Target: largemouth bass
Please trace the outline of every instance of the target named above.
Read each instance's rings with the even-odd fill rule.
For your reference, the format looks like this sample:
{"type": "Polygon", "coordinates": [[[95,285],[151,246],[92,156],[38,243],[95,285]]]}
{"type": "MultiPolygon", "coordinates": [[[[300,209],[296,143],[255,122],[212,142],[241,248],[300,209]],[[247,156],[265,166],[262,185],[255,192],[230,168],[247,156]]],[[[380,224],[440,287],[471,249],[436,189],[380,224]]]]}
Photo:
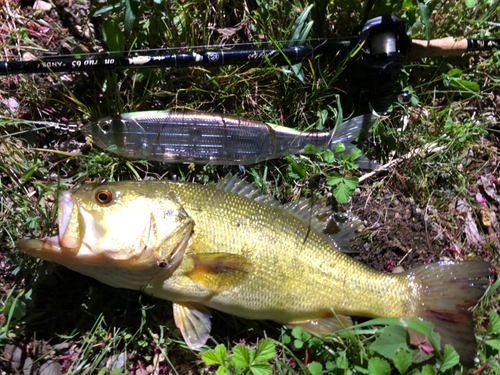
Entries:
{"type": "MultiPolygon", "coordinates": [[[[331,132],[302,132],[285,127],[247,120],[236,117],[199,112],[183,113],[164,111],[145,111],[124,114],[114,117],[108,117],[86,125],[81,130],[85,135],[90,136],[95,144],[102,149],[109,149],[119,155],[129,158],[150,160],[171,163],[186,163],[224,165],[248,165],[290,154],[305,153],[304,147],[309,144],[319,149],[333,148],[337,142],[342,142],[346,147],[344,153],[348,154],[355,147],[352,143],[359,135],[363,128],[368,128],[376,119],[371,115],[359,116],[344,122],[331,132]]],[[[379,166],[363,156],[359,162],[361,167],[368,169],[379,166]]]]}
{"type": "Polygon", "coordinates": [[[376,271],[354,260],[339,250],[339,246],[347,246],[342,232],[337,235],[337,243],[324,234],[317,217],[329,212],[323,200],[311,205],[308,201],[283,207],[271,197],[260,193],[258,189],[234,177],[227,177],[214,186],[170,181],[126,182],[95,184],[86,184],[74,191],[65,191],[60,195],[58,213],[59,236],[19,241],[18,249],[39,258],[55,262],[112,286],[141,290],[153,296],[172,301],[175,321],[188,345],[195,350],[207,342],[211,326],[208,307],[249,319],[269,319],[291,327],[300,326],[309,331],[320,333],[332,332],[352,323],[348,316],[421,318],[433,322],[444,343],[453,343],[464,363],[473,359],[475,344],[469,309],[484,292],[489,264],[483,261],[443,262],[422,266],[402,274],[389,274],[376,271]]]}

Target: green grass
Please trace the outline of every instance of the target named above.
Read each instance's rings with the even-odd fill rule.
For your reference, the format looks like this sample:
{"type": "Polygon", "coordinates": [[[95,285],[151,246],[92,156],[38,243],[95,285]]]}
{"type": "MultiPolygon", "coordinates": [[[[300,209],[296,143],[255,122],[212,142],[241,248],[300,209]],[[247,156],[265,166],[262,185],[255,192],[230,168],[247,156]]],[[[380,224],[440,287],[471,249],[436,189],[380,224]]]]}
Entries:
{"type": "MultiPolygon", "coordinates": [[[[55,265],[45,263],[15,251],[15,242],[24,237],[37,237],[54,234],[58,191],[77,187],[86,181],[111,181],[179,176],[182,180],[210,183],[238,168],[174,165],[125,160],[105,151],[90,148],[82,135],[67,134],[54,129],[38,130],[14,118],[60,122],[60,118],[84,122],[119,113],[152,109],[192,109],[238,115],[300,129],[332,129],[339,115],[349,116],[360,99],[347,93],[346,77],[339,75],[345,62],[315,58],[293,67],[264,62],[260,67],[238,67],[132,70],[76,74],[66,81],[55,75],[38,76],[30,75],[5,78],[0,87],[1,98],[16,98],[22,106],[14,115],[4,107],[0,124],[0,244],[2,255],[0,345],[13,344],[26,349],[41,364],[50,358],[62,363],[66,373],[124,373],[111,363],[126,352],[128,370],[151,367],[178,373],[223,373],[222,364],[229,373],[275,374],[318,374],[389,373],[434,374],[466,373],[458,363],[454,350],[448,346],[443,354],[427,354],[410,343],[396,320],[368,321],[323,340],[297,330],[284,330],[275,323],[248,321],[214,311],[212,335],[202,357],[187,348],[173,322],[171,304],[133,291],[112,288],[55,265]],[[256,356],[260,343],[272,343],[277,355],[256,356]],[[395,349],[381,345],[388,334],[399,336],[395,349]],[[34,352],[36,342],[47,342],[52,350],[34,352]]],[[[470,188],[498,156],[498,125],[492,122],[499,117],[495,101],[499,96],[499,53],[461,57],[428,59],[409,63],[396,80],[394,91],[408,89],[415,95],[409,108],[395,103],[387,106],[388,117],[370,130],[360,148],[383,164],[421,149],[419,153],[360,183],[359,188],[379,194],[386,191],[398,192],[414,200],[419,207],[446,211],[451,201],[461,198],[473,208],[476,221],[480,223],[480,206],[470,194],[470,188]],[[404,117],[409,123],[401,132],[404,117]]],[[[247,18],[254,41],[290,39],[295,21],[309,4],[303,1],[258,0],[254,2],[227,1],[155,2],[124,0],[91,5],[96,34],[91,41],[82,42],[62,34],[65,29],[47,24],[74,48],[132,49],[217,44],[221,39],[216,29],[235,27],[247,18]]],[[[303,24],[314,21],[309,38],[348,36],[364,18],[393,13],[406,21],[411,38],[457,36],[498,38],[498,1],[341,1],[317,1],[303,24]]],[[[347,200],[362,174],[348,158],[340,159],[311,149],[309,155],[270,161],[246,168],[247,178],[267,188],[282,202],[301,196],[328,196],[342,182],[342,197],[347,200]]],[[[475,309],[477,320],[478,353],[476,368],[483,367],[482,374],[497,373],[499,369],[498,281],[491,287],[475,309]]],[[[21,26],[2,45],[11,57],[45,50],[44,44],[21,26]]],[[[464,247],[464,258],[487,258],[498,271],[498,240],[489,239],[483,248],[464,247]]],[[[245,32],[232,35],[228,43],[249,43],[245,32]]],[[[46,27],[43,15],[33,14],[32,20],[46,27]]],[[[16,5],[10,5],[15,18],[20,14],[16,5]]],[[[481,233],[488,236],[487,228],[478,226],[481,233]]]]}

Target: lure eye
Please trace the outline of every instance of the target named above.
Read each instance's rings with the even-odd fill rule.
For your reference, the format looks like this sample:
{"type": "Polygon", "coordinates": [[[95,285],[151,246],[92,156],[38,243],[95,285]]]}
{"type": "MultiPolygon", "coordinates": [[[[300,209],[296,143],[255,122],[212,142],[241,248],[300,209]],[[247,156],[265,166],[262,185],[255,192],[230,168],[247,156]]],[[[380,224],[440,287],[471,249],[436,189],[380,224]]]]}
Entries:
{"type": "Polygon", "coordinates": [[[107,132],[111,130],[111,123],[110,125],[109,121],[107,121],[103,123],[100,126],[101,130],[105,132],[107,132]]]}
{"type": "Polygon", "coordinates": [[[98,203],[105,204],[110,203],[113,197],[112,194],[109,190],[101,189],[102,190],[98,190],[95,195],[95,198],[98,203]]]}

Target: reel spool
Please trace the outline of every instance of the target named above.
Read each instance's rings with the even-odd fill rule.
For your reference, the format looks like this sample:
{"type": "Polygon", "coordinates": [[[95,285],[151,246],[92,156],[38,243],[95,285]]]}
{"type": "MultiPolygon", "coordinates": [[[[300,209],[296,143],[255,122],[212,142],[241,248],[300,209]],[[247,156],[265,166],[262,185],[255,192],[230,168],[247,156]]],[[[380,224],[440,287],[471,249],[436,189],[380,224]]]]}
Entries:
{"type": "Polygon", "coordinates": [[[406,27],[403,21],[394,16],[381,16],[369,20],[358,33],[359,41],[363,43],[361,50],[360,63],[373,69],[382,71],[400,69],[406,62],[411,43],[409,38],[406,34],[406,27]]]}
{"type": "MultiPolygon", "coordinates": [[[[381,16],[368,20],[361,28],[356,31],[354,35],[362,45],[358,59],[350,68],[348,73],[351,80],[356,83],[360,92],[363,96],[367,97],[372,105],[381,104],[382,99],[402,93],[400,91],[395,93],[395,78],[400,73],[403,66],[407,62],[407,58],[411,44],[410,38],[406,34],[406,27],[403,21],[394,16],[381,16]]],[[[405,98],[405,102],[409,101],[406,94],[405,98]]]]}

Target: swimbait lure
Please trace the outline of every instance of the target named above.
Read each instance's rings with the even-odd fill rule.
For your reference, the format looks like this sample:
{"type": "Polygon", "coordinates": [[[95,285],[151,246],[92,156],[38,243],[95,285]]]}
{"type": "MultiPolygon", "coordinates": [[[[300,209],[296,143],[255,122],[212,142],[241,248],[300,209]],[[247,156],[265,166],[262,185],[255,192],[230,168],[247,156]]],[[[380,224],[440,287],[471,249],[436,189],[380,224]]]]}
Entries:
{"type": "MultiPolygon", "coordinates": [[[[304,147],[309,144],[319,149],[333,148],[337,142],[342,142],[346,147],[344,153],[348,154],[355,146],[350,142],[357,138],[363,128],[371,125],[376,120],[374,115],[362,115],[346,121],[330,132],[302,132],[282,126],[272,125],[229,116],[206,113],[179,113],[167,111],[145,111],[104,118],[86,125],[81,130],[85,135],[90,136],[95,144],[102,149],[107,149],[121,156],[134,159],[143,159],[171,163],[186,163],[224,165],[247,165],[292,154],[305,153],[304,147]]],[[[360,167],[373,168],[375,164],[365,157],[361,161],[360,167]]]]}

